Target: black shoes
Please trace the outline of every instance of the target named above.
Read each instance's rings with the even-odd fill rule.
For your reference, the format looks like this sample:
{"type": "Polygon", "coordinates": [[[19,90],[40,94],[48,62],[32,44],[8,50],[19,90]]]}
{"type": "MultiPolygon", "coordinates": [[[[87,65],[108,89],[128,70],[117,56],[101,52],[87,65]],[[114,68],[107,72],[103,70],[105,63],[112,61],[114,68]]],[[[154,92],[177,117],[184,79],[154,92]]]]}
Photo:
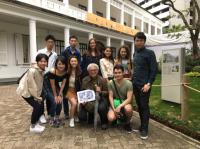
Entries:
{"type": "Polygon", "coordinates": [[[140,132],[140,138],[144,140],[148,139],[148,132],[144,130],[143,130],[141,131],[140,132]]]}
{"type": "Polygon", "coordinates": [[[125,123],[124,128],[127,132],[128,133],[132,133],[133,130],[130,124],[130,123],[127,124],[126,125],[125,123]]]}

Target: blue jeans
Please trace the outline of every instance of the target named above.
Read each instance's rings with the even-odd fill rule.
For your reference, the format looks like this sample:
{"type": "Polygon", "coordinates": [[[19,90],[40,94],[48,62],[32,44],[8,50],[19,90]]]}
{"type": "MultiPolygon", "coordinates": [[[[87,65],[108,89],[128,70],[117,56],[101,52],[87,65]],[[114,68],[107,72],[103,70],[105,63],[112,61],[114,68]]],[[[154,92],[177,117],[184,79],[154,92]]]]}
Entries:
{"type": "Polygon", "coordinates": [[[48,109],[49,113],[48,113],[51,117],[58,116],[59,116],[61,112],[62,108],[62,104],[60,103],[61,104],[57,104],[55,101],[55,99],[52,92],[49,91],[46,96],[46,99],[49,105],[49,111],[48,109]]]}

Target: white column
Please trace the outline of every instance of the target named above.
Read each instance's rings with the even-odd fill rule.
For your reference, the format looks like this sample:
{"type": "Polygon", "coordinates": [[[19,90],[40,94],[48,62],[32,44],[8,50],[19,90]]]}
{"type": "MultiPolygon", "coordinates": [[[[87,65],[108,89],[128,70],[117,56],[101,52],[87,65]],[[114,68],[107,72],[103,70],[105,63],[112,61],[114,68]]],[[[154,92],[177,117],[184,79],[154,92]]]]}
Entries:
{"type": "Polygon", "coordinates": [[[106,5],[106,19],[110,20],[110,8],[111,4],[110,6],[110,0],[107,0],[106,5]]]}
{"type": "Polygon", "coordinates": [[[131,58],[133,58],[133,55],[135,51],[135,47],[134,42],[132,42],[131,47],[131,58]]]}
{"type": "Polygon", "coordinates": [[[124,24],[124,4],[122,4],[120,17],[120,22],[123,26],[124,24]]]}
{"type": "Polygon", "coordinates": [[[123,46],[124,44],[124,40],[121,40],[121,41],[120,45],[123,46]]]}
{"type": "Polygon", "coordinates": [[[34,20],[29,20],[29,29],[30,43],[30,61],[31,63],[35,63],[36,61],[35,60],[37,52],[37,48],[36,37],[36,21],[34,20]]]}
{"type": "Polygon", "coordinates": [[[93,13],[93,0],[88,0],[88,11],[89,13],[93,13]]]}
{"type": "Polygon", "coordinates": [[[92,37],[93,39],[93,33],[90,32],[89,35],[89,41],[92,37]]]}
{"type": "Polygon", "coordinates": [[[141,26],[141,32],[144,32],[144,17],[142,15],[141,26]]]}
{"type": "Polygon", "coordinates": [[[151,35],[151,19],[148,24],[148,34],[151,35]]]}
{"type": "Polygon", "coordinates": [[[69,0],[63,0],[63,2],[65,5],[65,7],[68,7],[69,4],[69,0]]]}
{"type": "Polygon", "coordinates": [[[134,29],[135,29],[135,11],[133,11],[131,18],[131,28],[134,29]]]}
{"type": "Polygon", "coordinates": [[[111,45],[111,39],[112,38],[108,37],[107,36],[106,45],[110,47],[111,45]]]}
{"type": "Polygon", "coordinates": [[[64,32],[64,37],[65,45],[64,43],[65,48],[69,46],[69,42],[70,32],[70,28],[69,27],[65,27],[64,32]]]}

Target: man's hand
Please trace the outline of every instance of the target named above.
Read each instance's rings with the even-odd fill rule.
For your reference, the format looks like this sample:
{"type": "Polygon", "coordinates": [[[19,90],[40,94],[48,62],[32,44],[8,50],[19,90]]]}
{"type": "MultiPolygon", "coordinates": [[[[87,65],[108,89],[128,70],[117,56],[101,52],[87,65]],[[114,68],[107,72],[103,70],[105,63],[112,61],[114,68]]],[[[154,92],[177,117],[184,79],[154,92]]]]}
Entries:
{"type": "Polygon", "coordinates": [[[145,84],[141,90],[145,93],[149,91],[150,87],[150,85],[149,84],[145,84]]]}
{"type": "Polygon", "coordinates": [[[96,92],[101,92],[101,88],[98,86],[96,86],[96,92]]]}
{"type": "Polygon", "coordinates": [[[115,110],[116,113],[120,113],[122,106],[120,104],[115,110]]]}

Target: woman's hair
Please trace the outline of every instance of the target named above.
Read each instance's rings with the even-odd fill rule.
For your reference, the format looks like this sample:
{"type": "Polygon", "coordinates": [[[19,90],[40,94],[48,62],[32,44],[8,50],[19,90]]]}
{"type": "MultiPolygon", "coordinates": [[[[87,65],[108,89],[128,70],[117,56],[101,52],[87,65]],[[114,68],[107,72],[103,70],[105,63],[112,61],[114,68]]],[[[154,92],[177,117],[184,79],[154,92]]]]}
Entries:
{"type": "MultiPolygon", "coordinates": [[[[86,54],[90,56],[91,56],[92,49],[91,49],[90,45],[91,41],[95,41],[96,45],[97,43],[97,42],[95,38],[91,38],[88,43],[88,48],[86,54]]],[[[95,51],[96,55],[100,55],[100,51],[96,48],[98,47],[95,47],[95,51]]]]}
{"type": "Polygon", "coordinates": [[[38,64],[39,60],[40,62],[43,57],[48,63],[48,59],[49,59],[47,55],[45,54],[39,53],[36,57],[36,61],[38,64]]]}
{"type": "Polygon", "coordinates": [[[55,62],[55,69],[57,69],[58,65],[57,67],[58,63],[59,62],[60,62],[65,65],[65,72],[67,69],[67,65],[65,57],[61,56],[58,56],[55,62]]]}
{"type": "Polygon", "coordinates": [[[67,69],[68,67],[67,74],[70,75],[71,75],[72,71],[72,67],[70,63],[71,59],[74,58],[76,59],[78,64],[77,65],[75,75],[76,77],[81,75],[81,70],[80,66],[78,62],[78,58],[74,55],[73,55],[69,57],[68,61],[68,65],[67,69]]]}
{"type": "Polygon", "coordinates": [[[120,53],[122,48],[124,48],[125,49],[127,54],[125,58],[129,60],[131,60],[131,56],[129,47],[124,45],[120,47],[118,51],[117,58],[118,60],[122,60],[121,54],[120,53]]]}
{"type": "Polygon", "coordinates": [[[104,53],[106,49],[110,49],[111,50],[111,54],[109,58],[110,59],[113,61],[114,60],[113,56],[113,52],[112,48],[107,46],[108,47],[104,47],[106,48],[104,49],[102,54],[103,58],[106,58],[106,55],[104,53]]]}

